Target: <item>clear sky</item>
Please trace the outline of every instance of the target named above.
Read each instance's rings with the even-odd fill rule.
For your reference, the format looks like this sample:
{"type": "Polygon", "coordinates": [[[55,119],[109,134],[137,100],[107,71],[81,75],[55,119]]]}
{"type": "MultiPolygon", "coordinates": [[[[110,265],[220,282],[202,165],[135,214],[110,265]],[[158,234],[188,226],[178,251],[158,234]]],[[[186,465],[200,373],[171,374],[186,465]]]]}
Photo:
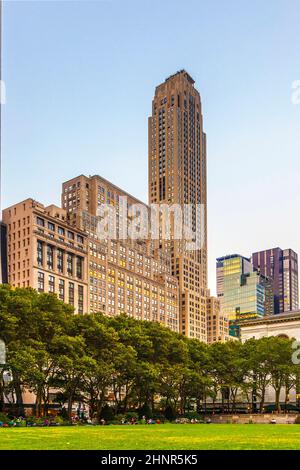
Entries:
{"type": "Polygon", "coordinates": [[[6,85],[6,102],[3,112],[3,168],[2,203],[4,207],[31,196],[45,204],[60,202],[61,183],[79,174],[100,174],[147,203],[147,121],[155,86],[177,70],[184,68],[193,76],[202,98],[205,130],[208,138],[208,181],[209,279],[211,290],[215,293],[215,257],[237,252],[248,256],[254,251],[275,246],[290,247],[300,253],[299,193],[300,151],[300,105],[291,104],[292,82],[300,79],[300,0],[183,0],[13,1],[4,4],[4,28],[3,75],[6,85]]]}

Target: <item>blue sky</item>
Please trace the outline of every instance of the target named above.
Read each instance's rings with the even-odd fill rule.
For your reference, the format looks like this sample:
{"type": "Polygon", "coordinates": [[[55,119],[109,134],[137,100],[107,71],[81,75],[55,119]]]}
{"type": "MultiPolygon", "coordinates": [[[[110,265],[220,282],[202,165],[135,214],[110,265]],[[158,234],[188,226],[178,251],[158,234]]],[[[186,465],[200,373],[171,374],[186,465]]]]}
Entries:
{"type": "Polygon", "coordinates": [[[300,57],[299,34],[300,0],[180,0],[124,0],[86,1],[4,1],[4,25],[3,78],[6,84],[7,102],[3,110],[2,207],[32,196],[45,204],[60,202],[60,188],[63,181],[79,174],[100,174],[146,202],[147,195],[147,121],[155,86],[177,70],[184,68],[193,76],[202,98],[205,130],[208,140],[209,279],[211,290],[215,292],[215,257],[234,252],[249,255],[254,251],[275,246],[290,247],[300,252],[299,232],[300,106],[291,104],[292,82],[300,79],[300,57]]]}

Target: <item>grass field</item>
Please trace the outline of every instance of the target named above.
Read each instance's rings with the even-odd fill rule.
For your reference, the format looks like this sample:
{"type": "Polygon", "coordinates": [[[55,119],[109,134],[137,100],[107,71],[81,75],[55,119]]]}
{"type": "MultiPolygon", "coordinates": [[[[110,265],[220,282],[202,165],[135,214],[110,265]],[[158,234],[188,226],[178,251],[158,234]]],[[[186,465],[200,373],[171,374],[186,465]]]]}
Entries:
{"type": "Polygon", "coordinates": [[[0,450],[56,450],[68,449],[77,450],[175,450],[236,449],[259,449],[263,450],[272,449],[280,449],[293,450],[300,449],[300,425],[229,425],[225,424],[215,425],[177,425],[167,424],[163,425],[144,426],[142,425],[134,426],[61,427],[39,428],[0,428],[0,450]]]}

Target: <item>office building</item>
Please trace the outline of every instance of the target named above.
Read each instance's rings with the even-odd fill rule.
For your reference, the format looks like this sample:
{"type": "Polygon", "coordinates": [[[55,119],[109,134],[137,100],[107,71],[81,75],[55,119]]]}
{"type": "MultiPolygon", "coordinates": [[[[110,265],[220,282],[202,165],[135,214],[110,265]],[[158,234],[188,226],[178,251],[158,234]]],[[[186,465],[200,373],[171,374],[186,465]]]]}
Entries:
{"type": "Polygon", "coordinates": [[[202,108],[200,96],[194,85],[194,80],[185,70],[181,70],[168,78],[156,88],[152,106],[152,114],[149,118],[148,135],[149,156],[148,160],[149,198],[149,204],[165,204],[171,207],[176,203],[182,208],[187,204],[191,209],[191,215],[187,223],[190,229],[201,238],[201,247],[194,250],[187,249],[186,240],[175,238],[176,223],[171,224],[171,232],[170,237],[164,237],[164,233],[160,232],[160,248],[171,254],[172,272],[177,278],[179,283],[180,303],[180,332],[189,337],[205,341],[207,333],[206,316],[206,300],[208,295],[207,284],[207,234],[206,147],[206,136],[203,130],[202,108]],[[202,214],[200,218],[196,216],[197,209],[201,205],[202,214]]]}
{"type": "Polygon", "coordinates": [[[121,232],[120,228],[122,219],[126,218],[128,223],[132,222],[129,212],[131,207],[135,204],[143,206],[148,212],[148,207],[137,199],[98,175],[88,177],[81,175],[62,184],[62,206],[68,213],[70,221],[87,233],[89,242],[89,251],[88,255],[89,273],[88,277],[89,289],[89,312],[101,311],[108,315],[117,315],[123,313],[140,320],[157,321],[175,331],[179,331],[179,319],[178,306],[179,300],[177,277],[172,276],[170,256],[162,250],[157,247],[157,242],[147,237],[134,239],[121,232]],[[101,219],[98,209],[107,205],[114,209],[116,233],[114,237],[103,238],[99,236],[98,224],[101,219]],[[127,198],[125,214],[121,209],[121,201],[123,197],[127,198]]]}
{"type": "Polygon", "coordinates": [[[272,281],[254,269],[250,259],[235,254],[222,257],[217,259],[217,296],[220,301],[220,306],[222,314],[227,317],[230,323],[230,335],[235,336],[239,336],[239,327],[240,323],[248,319],[261,318],[266,315],[272,315],[274,311],[272,281]]]}
{"type": "Polygon", "coordinates": [[[258,252],[252,254],[252,260],[254,267],[258,269],[263,274],[271,278],[273,282],[274,298],[274,313],[277,314],[290,311],[297,310],[299,306],[298,281],[298,258],[297,253],[290,249],[282,249],[278,247],[276,248],[270,249],[258,252]]]}
{"type": "Polygon", "coordinates": [[[33,199],[27,199],[3,210],[3,220],[7,227],[8,279],[9,283],[15,287],[32,287],[39,291],[56,294],[59,299],[73,306],[76,313],[86,313],[88,309],[87,282],[87,235],[82,231],[69,225],[66,211],[54,205],[46,207],[33,199]]]}

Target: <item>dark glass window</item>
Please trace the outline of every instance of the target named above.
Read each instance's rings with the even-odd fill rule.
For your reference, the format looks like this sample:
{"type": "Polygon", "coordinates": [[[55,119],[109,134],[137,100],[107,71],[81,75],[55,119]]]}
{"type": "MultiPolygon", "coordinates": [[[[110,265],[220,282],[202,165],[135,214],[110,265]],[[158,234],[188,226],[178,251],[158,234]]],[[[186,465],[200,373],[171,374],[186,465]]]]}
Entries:
{"type": "Polygon", "coordinates": [[[48,269],[53,269],[53,251],[54,251],[52,246],[51,245],[47,245],[47,263],[48,269]]]}
{"type": "Polygon", "coordinates": [[[37,224],[38,225],[44,227],[45,225],[44,219],[40,217],[38,217],[36,218],[37,224]]]}
{"type": "Polygon", "coordinates": [[[67,255],[67,273],[72,276],[73,274],[73,255],[69,253],[67,255]]]}
{"type": "Polygon", "coordinates": [[[52,222],[48,222],[48,229],[52,231],[55,231],[55,226],[52,222]]]}
{"type": "Polygon", "coordinates": [[[78,313],[83,313],[84,295],[84,293],[83,286],[79,285],[78,288],[78,313]]]}
{"type": "Polygon", "coordinates": [[[54,293],[55,291],[55,277],[51,275],[49,275],[49,291],[50,293],[54,293]]]}
{"type": "Polygon", "coordinates": [[[44,292],[44,273],[40,272],[38,272],[38,291],[40,292],[44,292]]]}
{"type": "Polygon", "coordinates": [[[58,249],[57,252],[57,270],[61,273],[63,273],[64,267],[64,251],[60,249],[58,249]]]}
{"type": "Polygon", "coordinates": [[[65,284],[64,280],[60,279],[59,282],[59,299],[64,301],[65,295],[65,284]]]}
{"type": "Polygon", "coordinates": [[[73,306],[74,306],[74,283],[70,282],[69,283],[69,304],[73,306]]]}
{"type": "Polygon", "coordinates": [[[43,266],[43,241],[42,243],[39,239],[37,242],[37,262],[38,266],[43,266]]]}
{"type": "Polygon", "coordinates": [[[69,231],[67,233],[69,239],[75,240],[74,239],[74,233],[69,231]]]}
{"type": "Polygon", "coordinates": [[[83,261],[81,257],[77,257],[76,262],[76,274],[77,278],[82,279],[82,268],[83,262],[81,261],[83,261]]]}
{"type": "Polygon", "coordinates": [[[58,227],[58,234],[61,235],[65,235],[65,232],[64,228],[60,227],[58,227]]]}
{"type": "Polygon", "coordinates": [[[84,243],[84,239],[81,235],[77,235],[77,239],[78,243],[83,244],[84,243]]]}

